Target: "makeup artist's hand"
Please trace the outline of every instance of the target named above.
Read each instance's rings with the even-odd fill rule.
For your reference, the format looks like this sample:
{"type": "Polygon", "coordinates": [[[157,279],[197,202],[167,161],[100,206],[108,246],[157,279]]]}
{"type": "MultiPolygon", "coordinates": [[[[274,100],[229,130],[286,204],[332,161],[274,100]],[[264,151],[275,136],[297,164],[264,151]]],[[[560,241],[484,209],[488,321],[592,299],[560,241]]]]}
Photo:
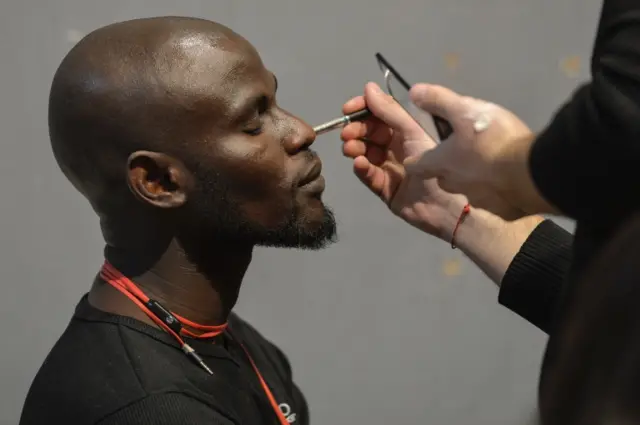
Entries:
{"type": "MultiPolygon", "coordinates": [[[[387,204],[392,212],[419,229],[453,244],[452,236],[467,200],[465,196],[448,193],[440,188],[436,178],[425,180],[421,174],[407,173],[404,163],[434,149],[437,145],[395,100],[380,90],[378,86],[370,83],[366,86],[364,95],[348,101],[343,108],[346,114],[368,107],[374,116],[365,121],[351,123],[343,129],[341,137],[344,141],[343,150],[346,156],[354,159],[354,171],[361,181],[387,204]]],[[[482,270],[498,285],[524,242],[544,218],[534,216],[508,222],[485,210],[473,208],[455,234],[455,244],[482,270]]]]}
{"type": "Polygon", "coordinates": [[[460,95],[444,87],[422,84],[418,84],[411,88],[410,96],[414,104],[427,112],[445,118],[453,126],[454,133],[436,148],[407,159],[405,163],[408,175],[420,175],[425,179],[437,178],[439,186],[450,193],[464,193],[474,207],[485,209],[508,220],[518,219],[528,213],[543,213],[553,211],[543,204],[530,176],[528,160],[530,147],[535,139],[534,134],[517,116],[501,106],[482,100],[460,95]]]}
{"type": "Polygon", "coordinates": [[[398,103],[373,83],[368,83],[365,88],[364,96],[353,98],[344,105],[343,111],[346,115],[368,106],[374,116],[362,122],[354,122],[344,127],[341,134],[344,155],[354,159],[353,165],[356,176],[373,192],[387,204],[392,212],[419,229],[447,241],[451,239],[453,229],[467,201],[465,196],[447,193],[438,186],[436,179],[424,180],[419,174],[407,175],[404,165],[405,159],[418,156],[437,145],[398,103]]]}

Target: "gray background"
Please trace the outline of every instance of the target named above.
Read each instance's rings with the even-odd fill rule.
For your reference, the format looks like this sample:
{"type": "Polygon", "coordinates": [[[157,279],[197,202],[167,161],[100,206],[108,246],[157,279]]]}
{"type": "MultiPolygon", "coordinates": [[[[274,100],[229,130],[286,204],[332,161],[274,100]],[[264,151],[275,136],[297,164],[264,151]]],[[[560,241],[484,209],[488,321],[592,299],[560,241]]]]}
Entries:
{"type": "MultiPolygon", "coordinates": [[[[593,0],[330,0],[316,1],[272,0],[2,0],[0,7],[0,167],[2,270],[0,378],[0,424],[16,424],[28,386],[44,357],[66,325],[75,306],[101,264],[101,241],[96,218],[86,203],[63,178],[53,160],[47,138],[46,107],[49,85],[56,66],[79,35],[116,20],[168,14],[204,17],[225,23],[252,41],[281,82],[279,103],[314,123],[333,117],[346,99],[359,93],[366,80],[381,80],[372,54],[380,50],[411,81],[425,80],[452,85],[455,89],[499,102],[519,113],[535,129],[539,129],[579,82],[588,78],[587,65],[601,1],[593,0]]],[[[289,354],[297,379],[307,394],[314,424],[368,424],[409,423],[494,425],[530,423],[534,409],[538,369],[545,342],[543,334],[496,303],[497,288],[447,245],[419,233],[393,217],[351,175],[350,163],[341,157],[337,135],[327,135],[314,145],[326,161],[327,199],[339,215],[341,242],[324,252],[307,253],[279,250],[258,250],[246,281],[238,310],[289,354]]]]}

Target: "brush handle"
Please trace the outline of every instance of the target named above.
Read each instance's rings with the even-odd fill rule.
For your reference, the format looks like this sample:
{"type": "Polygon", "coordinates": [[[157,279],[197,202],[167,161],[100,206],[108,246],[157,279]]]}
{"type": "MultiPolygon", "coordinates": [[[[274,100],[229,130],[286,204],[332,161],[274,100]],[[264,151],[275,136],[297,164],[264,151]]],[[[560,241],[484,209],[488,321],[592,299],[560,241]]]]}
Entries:
{"type": "Polygon", "coordinates": [[[367,108],[363,109],[350,114],[346,115],[348,122],[362,121],[368,118],[372,115],[371,111],[367,108]]]}
{"type": "Polygon", "coordinates": [[[366,108],[355,112],[351,114],[345,115],[317,126],[313,129],[316,134],[319,135],[345,126],[352,122],[361,121],[371,116],[372,115],[369,109],[366,108]]]}

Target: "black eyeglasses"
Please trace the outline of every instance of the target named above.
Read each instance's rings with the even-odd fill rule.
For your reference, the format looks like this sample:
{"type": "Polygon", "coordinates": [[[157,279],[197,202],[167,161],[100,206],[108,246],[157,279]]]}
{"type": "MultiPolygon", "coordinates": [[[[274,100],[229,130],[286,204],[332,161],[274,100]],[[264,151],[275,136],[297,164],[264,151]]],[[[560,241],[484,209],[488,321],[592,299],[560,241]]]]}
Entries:
{"type": "Polygon", "coordinates": [[[384,75],[385,85],[388,92],[427,133],[438,143],[448,138],[454,132],[449,122],[440,117],[432,115],[417,107],[411,100],[409,94],[411,86],[396,70],[379,52],[375,54],[379,66],[384,75]],[[439,136],[434,138],[434,132],[439,136]]]}

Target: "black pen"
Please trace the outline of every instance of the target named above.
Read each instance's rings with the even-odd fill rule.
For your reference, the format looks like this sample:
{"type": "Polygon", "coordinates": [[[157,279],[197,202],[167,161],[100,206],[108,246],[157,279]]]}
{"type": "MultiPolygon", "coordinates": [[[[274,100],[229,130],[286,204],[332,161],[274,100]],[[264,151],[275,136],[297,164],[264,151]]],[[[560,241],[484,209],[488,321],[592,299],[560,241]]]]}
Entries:
{"type": "Polygon", "coordinates": [[[355,112],[327,122],[317,126],[313,128],[314,132],[318,135],[331,131],[335,129],[341,128],[352,122],[357,121],[362,121],[371,116],[372,115],[369,109],[367,108],[355,112]]]}

